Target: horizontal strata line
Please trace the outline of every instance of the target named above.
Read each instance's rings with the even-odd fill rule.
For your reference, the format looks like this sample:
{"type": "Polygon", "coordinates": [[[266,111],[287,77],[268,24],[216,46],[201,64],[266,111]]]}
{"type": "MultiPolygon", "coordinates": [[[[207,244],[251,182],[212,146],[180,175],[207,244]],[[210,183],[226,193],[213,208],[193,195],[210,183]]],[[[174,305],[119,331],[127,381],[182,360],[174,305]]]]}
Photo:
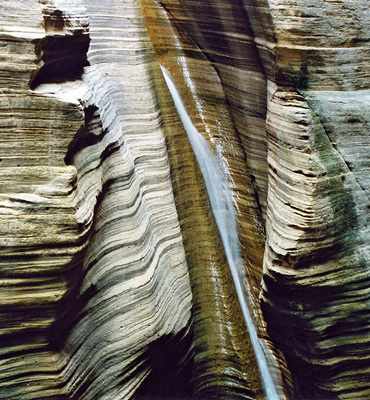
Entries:
{"type": "MultiPolygon", "coordinates": [[[[112,256],[115,251],[122,251],[126,248],[131,248],[135,249],[135,253],[144,246],[156,248],[157,243],[160,243],[175,239],[180,239],[182,238],[180,230],[178,229],[178,225],[175,225],[172,231],[167,233],[168,234],[162,233],[159,237],[157,234],[153,234],[153,222],[150,224],[145,224],[144,228],[139,236],[135,240],[123,242],[120,237],[116,240],[109,239],[111,240],[108,243],[102,244],[98,254],[92,257],[88,262],[89,269],[97,263],[102,261],[103,257],[112,256]],[[153,239],[157,240],[153,243],[153,239]]],[[[144,226],[140,221],[136,227],[130,230],[133,232],[139,229],[138,228],[144,226]]],[[[137,254],[138,259],[134,259],[136,261],[141,259],[141,254],[137,254]]],[[[159,225],[163,226],[163,222],[159,225]]],[[[175,218],[173,222],[176,222],[175,218]]]]}
{"type": "MultiPolygon", "coordinates": [[[[307,46],[295,44],[294,45],[280,44],[276,46],[280,49],[302,50],[311,50],[323,52],[328,52],[333,53],[338,50],[347,50],[355,52],[359,50],[367,50],[368,48],[368,44],[361,45],[357,46],[353,46],[353,45],[347,47],[345,46],[325,47],[307,46]]],[[[355,61],[358,62],[358,60],[355,61]]]]}
{"type": "MultiPolygon", "coordinates": [[[[136,340],[132,336],[135,334],[140,335],[143,329],[151,331],[156,328],[154,326],[164,320],[165,315],[171,314],[181,319],[182,315],[179,311],[180,303],[187,311],[186,318],[190,316],[191,300],[191,296],[186,290],[184,293],[184,284],[177,285],[176,282],[186,281],[186,274],[176,274],[176,269],[184,270],[183,265],[179,264],[170,274],[167,273],[167,284],[161,283],[163,277],[150,272],[159,270],[155,267],[146,271],[140,286],[134,286],[131,282],[131,287],[126,289],[119,284],[112,286],[106,285],[100,295],[93,298],[89,304],[89,311],[92,317],[98,325],[100,330],[105,331],[107,326],[116,332],[116,336],[111,339],[109,344],[125,341],[129,338],[134,350],[136,340]],[[123,304],[124,296],[130,296],[130,301],[123,304]],[[176,303],[176,311],[173,311],[174,299],[176,303]],[[122,292],[117,293],[118,287],[122,292]]],[[[112,275],[115,279],[123,277],[118,275],[112,275]]],[[[158,260],[158,264],[162,259],[162,255],[158,260]]],[[[166,257],[166,251],[162,254],[166,257]]],[[[136,280],[139,278],[127,278],[136,280]]],[[[169,265],[167,270],[172,269],[169,265]]],[[[171,323],[176,322],[172,319],[171,323]]]]}
{"type": "MultiPolygon", "coordinates": [[[[98,234],[102,229],[107,230],[111,226],[117,225],[118,221],[132,220],[136,215],[138,222],[136,228],[141,225],[147,214],[150,212],[149,221],[157,221],[162,220],[167,221],[176,220],[176,214],[171,199],[167,199],[166,203],[162,203],[160,207],[155,204],[151,205],[146,203],[154,201],[156,199],[163,199],[163,193],[166,197],[173,192],[169,189],[168,191],[162,191],[158,196],[149,198],[143,197],[145,194],[152,193],[157,193],[157,191],[153,192],[148,191],[148,192],[138,196],[131,204],[123,203],[121,205],[113,207],[109,207],[111,217],[106,219],[94,232],[94,235],[98,234]],[[112,216],[113,212],[118,211],[123,211],[127,211],[124,213],[120,212],[118,216],[112,216]],[[166,210],[172,211],[172,216],[163,212],[166,210]],[[154,208],[149,211],[148,208],[154,208]]],[[[135,229],[132,228],[128,230],[135,229]]]]}
{"type": "MultiPolygon", "coordinates": [[[[111,216],[111,218],[105,221],[101,226],[99,223],[95,232],[98,233],[101,228],[108,223],[109,225],[112,221],[116,220],[116,221],[130,218],[138,214],[139,210],[143,213],[148,212],[148,210],[144,208],[150,206],[146,203],[155,201],[157,199],[161,199],[161,203],[155,202],[154,206],[159,210],[161,210],[164,204],[167,205],[172,204],[172,188],[168,185],[167,178],[160,181],[151,183],[152,188],[148,185],[141,184],[134,193],[128,192],[126,196],[121,192],[123,188],[126,191],[132,187],[132,185],[138,183],[134,179],[129,182],[112,182],[105,190],[107,195],[113,196],[115,194],[120,195],[121,199],[120,204],[109,208],[118,209],[125,212],[118,217],[111,216]],[[166,202],[162,203],[165,198],[166,202]],[[162,185],[158,186],[160,182],[162,185]]],[[[175,209],[173,208],[174,216],[175,214],[175,209]]]]}

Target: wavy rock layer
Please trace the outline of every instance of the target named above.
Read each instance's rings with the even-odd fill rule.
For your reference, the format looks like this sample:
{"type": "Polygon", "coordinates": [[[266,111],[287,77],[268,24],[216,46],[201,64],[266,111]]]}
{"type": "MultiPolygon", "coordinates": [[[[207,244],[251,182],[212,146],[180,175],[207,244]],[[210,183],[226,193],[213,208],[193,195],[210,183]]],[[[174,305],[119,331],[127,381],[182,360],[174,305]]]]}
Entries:
{"type": "MultiPolygon", "coordinates": [[[[5,399],[44,399],[51,398],[106,399],[130,397],[158,362],[153,356],[156,352],[165,358],[164,368],[170,372],[183,369],[190,345],[181,346],[189,331],[191,294],[183,244],[174,203],[165,143],[155,97],[148,87],[149,79],[145,47],[142,43],[146,27],[134,2],[110,4],[107,8],[67,1],[35,4],[20,30],[2,32],[2,38],[8,59],[2,94],[5,121],[2,132],[4,142],[1,168],[9,177],[2,190],[2,283],[5,288],[1,295],[2,329],[2,357],[0,397],[5,399]],[[78,79],[86,62],[88,34],[92,40],[87,57],[89,63],[82,81],[78,79]],[[87,25],[86,10],[90,15],[90,31],[87,25]],[[76,98],[84,98],[82,108],[76,98]],[[134,64],[136,68],[133,80],[131,71],[134,64]],[[16,88],[11,84],[16,79],[16,88]]],[[[15,6],[3,16],[16,15],[15,6]]]]}
{"type": "Polygon", "coordinates": [[[41,0],[32,2],[7,0],[1,3],[0,134],[0,285],[0,399],[59,399],[238,398],[249,399],[265,397],[256,364],[202,180],[192,151],[161,74],[159,62],[171,72],[194,124],[216,153],[232,189],[236,206],[246,286],[250,289],[250,306],[260,336],[273,355],[270,368],[282,398],[318,398],[364,399],[370,397],[368,343],[370,163],[369,158],[369,9],[367,1],[269,0],[202,1],[186,0],[112,0],[104,3],[91,0],[41,0]]]}
{"type": "Polygon", "coordinates": [[[51,355],[50,330],[65,296],[75,277],[76,261],[82,249],[81,232],[75,217],[72,193],[77,171],[72,167],[66,166],[63,160],[69,144],[83,121],[81,109],[74,104],[63,103],[54,98],[47,98],[28,89],[30,80],[38,71],[35,50],[40,47],[45,36],[41,11],[37,3],[15,5],[11,2],[4,2],[1,14],[1,50],[2,54],[1,95],[1,174],[3,178],[1,188],[1,269],[1,372],[0,397],[5,399],[26,398],[42,398],[42,388],[58,385],[58,370],[51,355]]]}
{"type": "MultiPolygon", "coordinates": [[[[368,152],[368,101],[369,75],[364,65],[368,64],[369,35],[366,25],[369,20],[369,9],[365,2],[360,1],[349,4],[343,1],[322,3],[315,1],[272,1],[269,8],[271,28],[256,32],[256,40],[266,67],[269,87],[266,125],[268,137],[269,182],[266,232],[267,238],[264,265],[264,283],[262,296],[269,333],[286,356],[295,381],[297,398],[368,398],[369,359],[365,353],[369,315],[367,306],[369,246],[365,239],[368,235],[369,209],[368,183],[369,162],[363,151],[368,152]]],[[[259,15],[259,20],[264,22],[266,7],[259,8],[253,2],[247,7],[249,15],[259,15]]]]}

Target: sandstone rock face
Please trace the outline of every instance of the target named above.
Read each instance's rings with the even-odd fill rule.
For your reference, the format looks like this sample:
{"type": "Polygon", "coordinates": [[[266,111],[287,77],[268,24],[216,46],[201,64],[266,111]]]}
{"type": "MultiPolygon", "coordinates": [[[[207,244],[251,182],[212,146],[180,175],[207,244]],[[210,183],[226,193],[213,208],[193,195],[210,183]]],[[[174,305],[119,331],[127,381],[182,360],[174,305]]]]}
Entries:
{"type": "MultiPolygon", "coordinates": [[[[182,239],[174,201],[165,142],[158,114],[155,110],[156,98],[148,88],[149,77],[145,49],[141,43],[145,25],[139,9],[129,2],[123,6],[121,1],[107,6],[66,1],[33,3],[20,28],[13,26],[2,32],[3,51],[7,51],[2,86],[2,169],[4,177],[1,199],[2,293],[2,358],[0,399],[35,399],[58,398],[110,399],[131,397],[153,368],[152,352],[168,353],[174,364],[165,366],[170,373],[185,366],[189,345],[181,345],[189,330],[191,292],[182,239]],[[95,17],[87,24],[87,13],[95,17]],[[107,20],[115,24],[108,28],[107,20]],[[138,25],[133,34],[132,24],[138,25]]],[[[9,16],[21,18],[16,5],[1,12],[4,20],[9,16]]]]}
{"type": "Polygon", "coordinates": [[[250,310],[269,361],[269,369],[279,398],[364,399],[370,397],[368,344],[369,230],[370,189],[369,126],[370,97],[369,8],[366,0],[347,1],[289,0],[239,0],[231,1],[159,0],[70,0],[2,1],[0,7],[1,74],[0,79],[0,285],[0,399],[150,399],[154,398],[261,399],[266,395],[201,175],[192,150],[161,73],[160,64],[171,73],[193,123],[215,152],[234,197],[241,248],[240,268],[243,272],[250,310]]]}
{"type": "Polygon", "coordinates": [[[368,44],[370,35],[365,27],[369,20],[369,9],[365,2],[288,2],[271,2],[271,13],[276,43],[273,49],[276,66],[271,78],[266,126],[268,137],[269,185],[266,252],[264,262],[265,271],[263,297],[266,318],[270,325],[270,334],[284,353],[296,381],[297,395],[310,398],[367,398],[369,388],[367,383],[357,384],[368,380],[369,366],[363,347],[367,341],[366,326],[368,322],[366,299],[369,256],[369,246],[365,239],[368,235],[369,207],[369,159],[363,152],[368,152],[369,136],[368,113],[369,79],[368,70],[363,66],[369,64],[368,44]]]}

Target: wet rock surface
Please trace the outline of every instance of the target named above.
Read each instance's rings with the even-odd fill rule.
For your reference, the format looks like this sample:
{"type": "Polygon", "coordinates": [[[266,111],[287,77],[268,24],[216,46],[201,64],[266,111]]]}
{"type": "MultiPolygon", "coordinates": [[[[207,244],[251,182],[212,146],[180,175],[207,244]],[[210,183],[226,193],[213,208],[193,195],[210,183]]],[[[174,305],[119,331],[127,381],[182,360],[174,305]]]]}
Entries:
{"type": "Polygon", "coordinates": [[[104,3],[91,0],[3,1],[0,7],[0,136],[0,319],[0,399],[161,399],[170,398],[261,399],[266,397],[199,167],[162,75],[160,64],[170,72],[195,127],[210,145],[220,163],[234,198],[241,248],[240,269],[244,275],[251,313],[262,342],[270,355],[270,372],[282,399],[369,398],[368,330],[370,169],[369,152],[369,10],[367,1],[269,0],[201,1],[189,0],[112,0],[104,3]]]}

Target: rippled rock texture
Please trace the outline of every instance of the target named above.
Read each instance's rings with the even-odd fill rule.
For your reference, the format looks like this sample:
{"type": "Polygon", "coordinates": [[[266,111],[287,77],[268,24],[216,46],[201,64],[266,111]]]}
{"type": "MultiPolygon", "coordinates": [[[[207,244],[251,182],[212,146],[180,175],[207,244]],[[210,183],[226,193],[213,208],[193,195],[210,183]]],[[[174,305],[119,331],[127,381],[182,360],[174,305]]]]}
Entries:
{"type": "Polygon", "coordinates": [[[0,2],[0,172],[0,399],[76,399],[263,399],[265,393],[201,175],[192,150],[161,73],[160,64],[170,72],[196,128],[206,138],[222,166],[234,197],[242,255],[239,263],[244,275],[250,310],[269,363],[270,372],[281,399],[365,399],[370,397],[369,319],[369,261],[370,159],[369,155],[370,69],[370,11],[366,0],[345,1],[293,0],[139,0],[20,0],[0,2]]]}

